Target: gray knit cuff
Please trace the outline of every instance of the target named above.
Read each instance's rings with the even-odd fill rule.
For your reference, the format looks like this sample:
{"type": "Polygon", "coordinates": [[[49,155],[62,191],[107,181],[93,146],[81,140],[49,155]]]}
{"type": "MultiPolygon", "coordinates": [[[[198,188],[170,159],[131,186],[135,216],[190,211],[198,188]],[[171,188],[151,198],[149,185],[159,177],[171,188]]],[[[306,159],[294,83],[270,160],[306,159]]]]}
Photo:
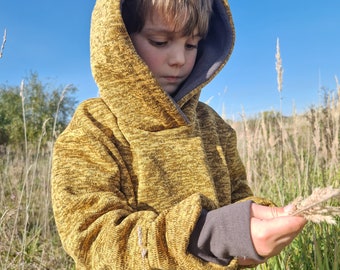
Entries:
{"type": "Polygon", "coordinates": [[[253,245],[250,230],[250,207],[253,201],[245,201],[247,202],[236,203],[214,210],[208,212],[203,209],[201,215],[191,236],[188,248],[189,252],[205,261],[211,262],[222,265],[228,265],[233,258],[236,257],[251,259],[258,261],[262,261],[264,258],[258,255],[253,245]]]}

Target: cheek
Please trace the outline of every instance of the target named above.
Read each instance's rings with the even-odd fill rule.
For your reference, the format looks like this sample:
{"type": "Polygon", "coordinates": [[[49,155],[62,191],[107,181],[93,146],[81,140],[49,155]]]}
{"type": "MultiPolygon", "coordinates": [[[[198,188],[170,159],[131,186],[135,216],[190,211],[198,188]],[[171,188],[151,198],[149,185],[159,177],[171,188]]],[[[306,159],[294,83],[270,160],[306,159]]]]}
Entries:
{"type": "Polygon", "coordinates": [[[197,51],[194,53],[190,54],[187,58],[187,67],[189,71],[189,69],[192,70],[195,64],[197,55],[197,51]]]}
{"type": "Polygon", "coordinates": [[[157,69],[158,63],[159,61],[157,56],[153,49],[144,39],[140,38],[140,36],[136,35],[138,36],[132,36],[132,41],[137,53],[147,65],[151,70],[152,72],[157,69]]]}
{"type": "Polygon", "coordinates": [[[162,62],[162,58],[161,55],[158,55],[157,52],[149,49],[144,51],[143,50],[143,55],[141,55],[142,58],[149,68],[153,73],[157,73],[160,67],[162,62]]]}

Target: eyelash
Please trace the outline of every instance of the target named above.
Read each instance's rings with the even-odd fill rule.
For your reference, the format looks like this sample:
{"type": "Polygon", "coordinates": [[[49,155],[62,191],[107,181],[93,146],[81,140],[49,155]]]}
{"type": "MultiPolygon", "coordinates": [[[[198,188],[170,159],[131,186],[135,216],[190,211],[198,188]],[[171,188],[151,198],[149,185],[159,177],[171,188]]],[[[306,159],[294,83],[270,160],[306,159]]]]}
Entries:
{"type": "Polygon", "coordinates": [[[197,49],[198,47],[198,45],[188,44],[185,46],[189,49],[197,49]]]}
{"type": "MultiPolygon", "coordinates": [[[[168,41],[163,41],[165,42],[160,41],[156,41],[149,39],[149,41],[152,46],[159,47],[165,47],[168,43],[168,41]]],[[[198,45],[188,44],[186,44],[186,48],[190,50],[191,49],[197,49],[198,47],[198,45]]]]}
{"type": "Polygon", "coordinates": [[[149,41],[151,45],[155,46],[156,47],[164,47],[167,43],[167,41],[163,42],[159,41],[155,41],[150,39],[149,41]]]}

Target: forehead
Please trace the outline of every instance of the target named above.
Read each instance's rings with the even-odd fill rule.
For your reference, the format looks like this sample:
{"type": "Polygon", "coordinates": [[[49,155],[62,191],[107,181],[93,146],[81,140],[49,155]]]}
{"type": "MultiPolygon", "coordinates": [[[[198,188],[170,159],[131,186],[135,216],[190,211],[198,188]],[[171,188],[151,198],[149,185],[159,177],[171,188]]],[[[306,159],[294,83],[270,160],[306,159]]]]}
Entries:
{"type": "MultiPolygon", "coordinates": [[[[146,15],[143,30],[148,31],[157,31],[161,32],[178,33],[187,33],[189,29],[186,29],[187,25],[187,20],[184,15],[183,20],[180,21],[176,20],[167,14],[160,10],[154,9],[153,11],[149,11],[146,15]]],[[[198,29],[197,31],[197,27],[194,28],[189,30],[190,34],[193,35],[197,35],[198,29]]]]}

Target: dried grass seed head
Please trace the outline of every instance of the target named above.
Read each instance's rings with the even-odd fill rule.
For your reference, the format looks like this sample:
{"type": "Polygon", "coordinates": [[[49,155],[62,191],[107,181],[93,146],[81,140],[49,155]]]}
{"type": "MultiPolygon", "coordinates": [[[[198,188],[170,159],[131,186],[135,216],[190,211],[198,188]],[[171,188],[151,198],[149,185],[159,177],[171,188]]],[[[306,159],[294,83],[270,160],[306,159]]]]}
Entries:
{"type": "Polygon", "coordinates": [[[340,189],[335,189],[331,187],[327,187],[325,188],[315,188],[310,196],[304,199],[301,197],[296,198],[291,204],[295,206],[295,210],[290,213],[292,215],[299,215],[303,216],[308,220],[317,223],[325,222],[329,224],[336,224],[335,217],[340,216],[340,207],[327,206],[326,203],[332,199],[336,199],[340,200],[340,189]]]}
{"type": "Polygon", "coordinates": [[[276,60],[276,69],[277,75],[278,91],[280,92],[282,91],[283,79],[283,71],[281,55],[280,48],[279,38],[277,38],[276,51],[276,56],[275,54],[276,60]]]}

